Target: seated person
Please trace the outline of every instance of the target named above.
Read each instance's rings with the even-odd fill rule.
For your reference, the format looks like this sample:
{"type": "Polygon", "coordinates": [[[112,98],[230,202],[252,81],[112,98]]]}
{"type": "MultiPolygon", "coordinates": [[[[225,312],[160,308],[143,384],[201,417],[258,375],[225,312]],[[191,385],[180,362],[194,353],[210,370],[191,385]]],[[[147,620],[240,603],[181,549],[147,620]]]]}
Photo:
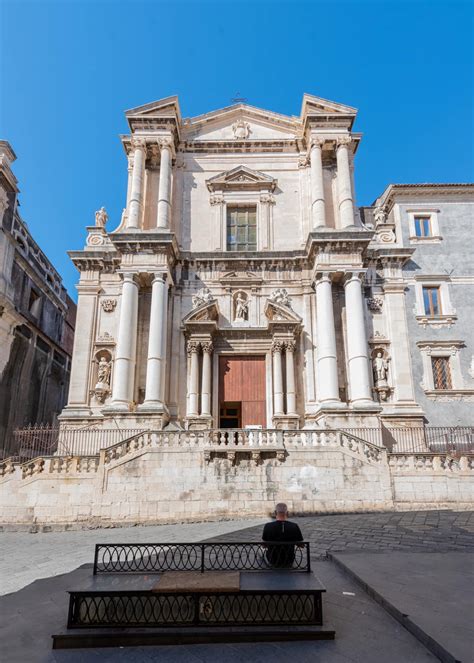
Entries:
{"type": "MultiPolygon", "coordinates": [[[[303,537],[300,529],[298,525],[288,520],[288,512],[287,505],[283,503],[278,503],[275,509],[276,520],[265,525],[264,528],[262,538],[264,542],[291,542],[298,543],[303,541],[303,537]]],[[[291,568],[295,558],[295,547],[290,545],[266,545],[266,551],[265,556],[268,562],[272,567],[279,568],[291,568]]]]}

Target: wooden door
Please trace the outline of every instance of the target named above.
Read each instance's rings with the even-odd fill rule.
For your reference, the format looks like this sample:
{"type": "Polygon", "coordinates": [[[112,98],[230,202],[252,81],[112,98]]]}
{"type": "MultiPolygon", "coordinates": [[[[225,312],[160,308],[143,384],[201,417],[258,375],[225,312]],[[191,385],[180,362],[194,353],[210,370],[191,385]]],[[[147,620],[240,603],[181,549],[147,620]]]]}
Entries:
{"type": "Polygon", "coordinates": [[[248,425],[261,425],[264,429],[266,425],[265,356],[232,355],[232,356],[219,356],[219,410],[227,403],[240,403],[241,421],[242,428],[248,425]]]}

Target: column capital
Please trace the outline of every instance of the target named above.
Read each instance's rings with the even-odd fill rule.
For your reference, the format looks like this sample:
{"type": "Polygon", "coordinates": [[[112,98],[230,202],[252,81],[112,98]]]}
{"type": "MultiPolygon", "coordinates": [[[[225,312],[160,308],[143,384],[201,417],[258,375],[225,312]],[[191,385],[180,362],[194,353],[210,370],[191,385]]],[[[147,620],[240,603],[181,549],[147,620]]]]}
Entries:
{"type": "Polygon", "coordinates": [[[336,148],[338,149],[341,147],[348,147],[351,145],[352,141],[352,137],[349,135],[342,135],[337,137],[336,142],[336,148]]]}
{"type": "Polygon", "coordinates": [[[310,142],[310,150],[314,149],[314,148],[318,149],[322,149],[326,141],[325,137],[319,136],[314,136],[316,137],[311,137],[310,142]]]}
{"type": "Polygon", "coordinates": [[[193,354],[197,354],[199,352],[200,346],[201,345],[199,341],[192,340],[188,340],[186,345],[186,349],[188,357],[189,357],[193,354]]]}
{"type": "Polygon", "coordinates": [[[210,354],[212,354],[213,350],[213,345],[212,341],[204,341],[206,342],[201,342],[201,345],[203,353],[210,354]]]}
{"type": "Polygon", "coordinates": [[[280,353],[281,354],[284,347],[284,343],[282,340],[278,339],[273,339],[271,347],[272,354],[280,353]]]}
{"type": "Polygon", "coordinates": [[[151,275],[152,279],[151,281],[152,285],[156,282],[160,282],[166,283],[168,276],[169,275],[165,272],[152,272],[151,275]]]}
{"type": "Polygon", "coordinates": [[[146,140],[144,137],[140,137],[132,136],[130,143],[132,149],[137,150],[141,150],[145,152],[146,152],[146,140]]]}
{"type": "Polygon", "coordinates": [[[134,272],[124,271],[122,271],[118,273],[121,277],[124,283],[126,282],[133,283],[138,286],[138,273],[134,272]]]}
{"type": "Polygon", "coordinates": [[[331,271],[319,271],[321,272],[316,272],[314,276],[314,285],[318,285],[319,283],[326,282],[332,283],[335,272],[331,271]]]}
{"type": "Polygon", "coordinates": [[[168,150],[171,156],[174,157],[175,155],[175,149],[174,142],[171,136],[164,136],[156,138],[156,142],[161,152],[168,150]]]}
{"type": "Polygon", "coordinates": [[[289,339],[284,342],[284,346],[287,352],[289,352],[294,353],[296,349],[296,341],[293,339],[289,339]]]}
{"type": "Polygon", "coordinates": [[[355,270],[353,271],[349,271],[345,272],[343,278],[343,282],[344,286],[353,281],[357,281],[363,283],[366,274],[366,270],[355,270]]]}

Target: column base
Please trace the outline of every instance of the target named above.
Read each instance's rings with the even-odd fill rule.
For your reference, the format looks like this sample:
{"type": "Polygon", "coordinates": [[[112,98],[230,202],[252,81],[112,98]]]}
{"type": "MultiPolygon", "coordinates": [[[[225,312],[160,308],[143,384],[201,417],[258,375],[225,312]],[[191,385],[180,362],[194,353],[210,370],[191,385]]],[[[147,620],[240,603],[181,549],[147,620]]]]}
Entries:
{"type": "Polygon", "coordinates": [[[106,414],[121,413],[130,413],[131,411],[129,402],[117,401],[119,402],[112,402],[102,409],[103,414],[108,415],[106,414]]]}
{"type": "Polygon", "coordinates": [[[185,426],[187,430],[203,430],[212,429],[214,424],[213,416],[208,415],[190,415],[185,418],[185,426]]]}
{"type": "Polygon", "coordinates": [[[352,402],[350,402],[350,407],[354,410],[361,410],[375,412],[380,412],[382,409],[381,405],[378,403],[369,399],[363,400],[352,402]]]}
{"type": "Polygon", "coordinates": [[[146,401],[137,406],[137,412],[142,413],[161,414],[165,414],[169,417],[169,412],[167,406],[163,402],[157,401],[146,401]]]}
{"type": "Polygon", "coordinates": [[[284,429],[293,430],[297,430],[299,427],[300,417],[296,414],[284,414],[280,415],[274,415],[272,418],[273,427],[279,430],[286,430],[284,429]]]}
{"type": "Polygon", "coordinates": [[[64,407],[61,413],[58,417],[59,421],[70,419],[77,419],[90,418],[92,415],[92,411],[90,407],[77,405],[78,406],[69,405],[64,407]]]}

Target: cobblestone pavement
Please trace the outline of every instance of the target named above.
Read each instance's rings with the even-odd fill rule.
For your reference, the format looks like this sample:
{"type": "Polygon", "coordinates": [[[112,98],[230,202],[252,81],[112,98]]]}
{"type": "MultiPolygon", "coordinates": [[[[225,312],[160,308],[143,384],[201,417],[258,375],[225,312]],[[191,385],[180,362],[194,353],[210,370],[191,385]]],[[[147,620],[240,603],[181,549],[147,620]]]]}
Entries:
{"type": "MultiPolygon", "coordinates": [[[[466,551],[474,549],[474,512],[432,511],[415,511],[410,512],[334,515],[296,517],[292,519],[300,525],[305,539],[311,542],[311,552],[313,557],[325,557],[327,552],[348,552],[363,551],[380,552],[399,551],[422,552],[437,552],[466,551]]],[[[223,541],[256,541],[261,539],[261,527],[257,526],[227,534],[218,538],[223,541]]]]}

